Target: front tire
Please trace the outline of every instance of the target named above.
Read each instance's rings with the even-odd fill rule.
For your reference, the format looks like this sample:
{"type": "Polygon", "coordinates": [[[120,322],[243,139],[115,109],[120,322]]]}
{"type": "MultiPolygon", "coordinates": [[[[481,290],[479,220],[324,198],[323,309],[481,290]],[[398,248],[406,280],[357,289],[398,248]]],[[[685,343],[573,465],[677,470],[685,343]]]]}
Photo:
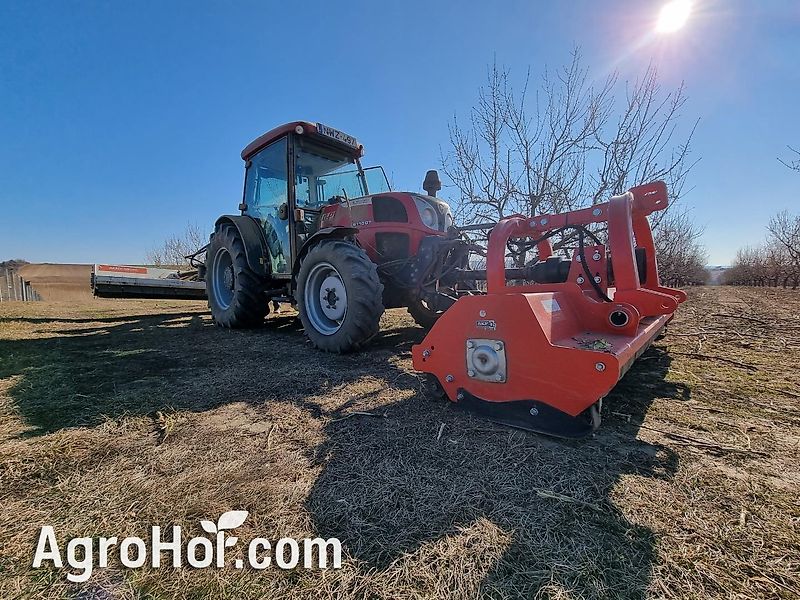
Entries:
{"type": "Polygon", "coordinates": [[[449,302],[445,310],[438,307],[434,308],[429,305],[429,301],[421,299],[415,299],[410,301],[407,310],[417,324],[425,329],[431,329],[446,309],[452,306],[453,302],[449,302]]]}
{"type": "Polygon", "coordinates": [[[250,269],[246,257],[243,242],[237,229],[233,225],[223,224],[214,234],[207,250],[206,267],[206,287],[209,307],[216,324],[228,328],[248,328],[262,325],[268,310],[268,304],[264,294],[264,285],[262,279],[250,269]]]}
{"type": "Polygon", "coordinates": [[[430,295],[426,298],[413,298],[409,300],[407,310],[417,324],[425,329],[431,329],[437,321],[457,300],[453,298],[459,296],[459,292],[472,291],[476,289],[474,282],[468,281],[456,285],[452,290],[452,295],[449,296],[444,294],[434,295],[430,295]]]}
{"type": "Polygon", "coordinates": [[[337,353],[351,352],[362,347],[378,333],[380,318],[384,311],[382,300],[383,286],[379,279],[376,266],[362,249],[351,243],[340,240],[324,241],[311,249],[302,261],[298,276],[295,298],[301,321],[307,336],[314,346],[325,351],[337,353]]]}

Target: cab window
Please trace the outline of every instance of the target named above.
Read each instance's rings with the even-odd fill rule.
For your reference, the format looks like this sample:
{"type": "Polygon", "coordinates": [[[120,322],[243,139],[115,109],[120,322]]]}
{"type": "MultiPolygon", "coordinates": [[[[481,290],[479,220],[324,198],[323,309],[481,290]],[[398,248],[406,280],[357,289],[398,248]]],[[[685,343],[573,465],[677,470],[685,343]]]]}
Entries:
{"type": "Polygon", "coordinates": [[[320,208],[334,196],[359,197],[365,195],[363,182],[352,157],[309,142],[298,143],[295,158],[295,199],[297,207],[315,210],[320,208]]]}

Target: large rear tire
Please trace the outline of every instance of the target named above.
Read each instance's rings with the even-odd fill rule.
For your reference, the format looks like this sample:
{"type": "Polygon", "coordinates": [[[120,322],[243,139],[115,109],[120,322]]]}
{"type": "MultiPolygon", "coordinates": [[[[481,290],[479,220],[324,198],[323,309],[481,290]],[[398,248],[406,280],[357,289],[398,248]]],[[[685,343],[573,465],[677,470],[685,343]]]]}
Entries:
{"type": "Polygon", "coordinates": [[[384,310],[382,302],[383,286],[379,279],[376,266],[361,248],[351,243],[340,240],[322,241],[310,250],[302,261],[297,280],[296,301],[301,321],[307,336],[314,346],[327,352],[344,353],[359,349],[371,340],[379,331],[379,322],[384,310]]]}
{"type": "Polygon", "coordinates": [[[264,293],[264,284],[262,278],[252,271],[247,262],[243,242],[235,225],[223,224],[215,232],[208,247],[206,262],[206,286],[209,307],[214,321],[220,326],[228,328],[248,328],[262,325],[268,310],[268,303],[264,293]]]}

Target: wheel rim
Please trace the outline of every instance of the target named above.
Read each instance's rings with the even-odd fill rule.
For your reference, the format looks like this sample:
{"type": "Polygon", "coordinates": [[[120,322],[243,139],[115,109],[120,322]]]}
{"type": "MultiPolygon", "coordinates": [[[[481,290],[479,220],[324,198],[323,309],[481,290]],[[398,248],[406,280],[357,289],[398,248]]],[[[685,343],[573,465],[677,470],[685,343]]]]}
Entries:
{"type": "Polygon", "coordinates": [[[224,310],[230,307],[234,297],[235,285],[235,277],[233,266],[232,258],[228,250],[224,248],[220,248],[215,255],[213,264],[211,292],[217,305],[224,310]]]}
{"type": "Polygon", "coordinates": [[[306,314],[313,327],[320,333],[324,335],[332,335],[340,329],[347,313],[347,291],[340,274],[330,263],[324,262],[314,266],[309,273],[304,290],[304,301],[306,314]]]}

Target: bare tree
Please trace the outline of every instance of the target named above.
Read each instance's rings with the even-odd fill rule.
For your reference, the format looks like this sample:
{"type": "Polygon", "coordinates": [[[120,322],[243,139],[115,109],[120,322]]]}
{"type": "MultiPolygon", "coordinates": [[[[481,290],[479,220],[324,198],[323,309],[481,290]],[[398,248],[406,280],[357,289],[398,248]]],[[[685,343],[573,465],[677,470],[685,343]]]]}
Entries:
{"type": "Polygon", "coordinates": [[[793,290],[800,287],[800,215],[793,215],[786,211],[782,211],[771,218],[767,226],[767,238],[760,247],[746,247],[739,250],[731,267],[726,274],[726,283],[733,285],[768,286],[792,287],[793,290]]]}
{"type": "Polygon", "coordinates": [[[194,253],[206,244],[206,237],[198,226],[192,223],[187,223],[184,233],[171,235],[158,247],[149,250],[146,254],[146,263],[158,266],[183,267],[189,265],[188,256],[194,253]]]}
{"type": "MultiPolygon", "coordinates": [[[[578,50],[574,50],[569,64],[554,72],[544,71],[539,87],[533,88],[529,71],[518,93],[512,85],[510,71],[493,63],[488,69],[486,82],[479,90],[477,103],[473,108],[466,123],[454,118],[449,128],[449,149],[442,155],[443,171],[456,190],[455,211],[457,223],[495,221],[515,213],[530,215],[562,212],[601,202],[636,185],[659,179],[667,180],[673,203],[681,197],[686,176],[694,163],[689,163],[690,145],[696,121],[680,142],[676,141],[678,125],[686,99],[683,87],[667,92],[661,88],[655,67],[649,67],[639,81],[621,86],[615,74],[598,83],[591,82],[578,50]]],[[[519,264],[526,261],[524,246],[518,246],[518,251],[511,253],[512,262],[519,264]]],[[[568,236],[554,241],[556,248],[568,246],[576,240],[568,236]]],[[[702,248],[687,247],[686,252],[702,255],[702,248]]],[[[655,228],[664,215],[658,213],[654,219],[655,228]]],[[[680,224],[692,225],[685,215],[680,224]]],[[[699,235],[688,235],[695,243],[699,235]]]]}
{"type": "Polygon", "coordinates": [[[791,280],[794,289],[798,288],[798,280],[800,276],[800,215],[794,215],[785,210],[771,218],[767,226],[768,234],[768,243],[772,250],[773,263],[776,269],[780,269],[777,273],[777,277],[781,279],[785,288],[791,280]]]}
{"type": "Polygon", "coordinates": [[[725,272],[725,283],[732,285],[747,285],[754,286],[763,285],[764,266],[764,252],[762,247],[754,247],[746,246],[738,250],[730,269],[725,272]]]}
{"type": "Polygon", "coordinates": [[[654,232],[654,242],[658,252],[659,273],[662,281],[665,285],[672,286],[701,285],[708,282],[709,276],[706,267],[708,256],[699,240],[705,231],[693,222],[688,211],[679,207],[666,213],[659,223],[654,232]]]}
{"type": "Polygon", "coordinates": [[[479,89],[478,104],[473,108],[466,128],[455,118],[450,126],[450,151],[443,156],[443,169],[458,191],[456,215],[464,222],[500,219],[514,213],[531,214],[557,212],[571,209],[584,201],[585,184],[589,174],[585,164],[589,151],[598,151],[597,139],[599,131],[607,120],[613,80],[609,79],[598,91],[590,88],[587,73],[576,50],[570,65],[552,75],[544,73],[540,90],[534,91],[534,99],[530,100],[530,73],[526,78],[520,94],[516,94],[509,83],[510,73],[494,64],[488,70],[486,84],[479,89]]]}
{"type": "Polygon", "coordinates": [[[796,263],[800,263],[800,215],[793,215],[785,210],[771,218],[767,226],[768,233],[772,240],[784,248],[791,261],[796,263]]]}
{"type": "Polygon", "coordinates": [[[780,158],[777,159],[787,167],[795,171],[800,172],[800,150],[795,149],[791,146],[787,146],[790,152],[794,154],[794,157],[788,160],[788,162],[780,158]]]}

